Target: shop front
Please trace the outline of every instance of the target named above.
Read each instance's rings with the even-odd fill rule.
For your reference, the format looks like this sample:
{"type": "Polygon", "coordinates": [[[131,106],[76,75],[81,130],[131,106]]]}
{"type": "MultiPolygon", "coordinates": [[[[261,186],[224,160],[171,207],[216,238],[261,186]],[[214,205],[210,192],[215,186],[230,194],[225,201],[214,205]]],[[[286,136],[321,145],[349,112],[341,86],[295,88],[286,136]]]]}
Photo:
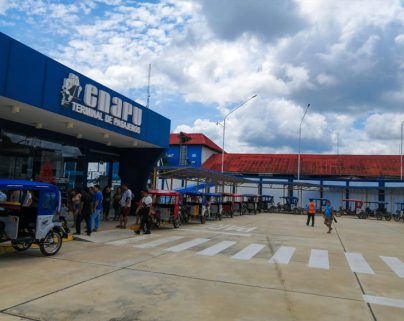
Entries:
{"type": "Polygon", "coordinates": [[[135,192],[145,187],[152,168],[169,144],[170,120],[118,93],[51,59],[5,35],[0,32],[0,177],[43,181],[56,183],[64,189],[80,188],[98,183],[102,186],[119,184],[126,181],[135,192]]]}

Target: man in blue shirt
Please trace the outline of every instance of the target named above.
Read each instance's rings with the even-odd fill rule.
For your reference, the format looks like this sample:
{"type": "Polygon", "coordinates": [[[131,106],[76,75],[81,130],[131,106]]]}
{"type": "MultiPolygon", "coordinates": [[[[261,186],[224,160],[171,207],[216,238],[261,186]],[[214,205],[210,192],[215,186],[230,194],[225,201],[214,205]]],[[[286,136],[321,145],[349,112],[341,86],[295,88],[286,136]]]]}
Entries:
{"type": "Polygon", "coordinates": [[[327,200],[324,212],[324,219],[325,217],[324,223],[329,229],[327,233],[331,233],[332,227],[331,227],[333,219],[333,208],[332,208],[330,200],[327,200]]]}
{"type": "Polygon", "coordinates": [[[100,219],[102,211],[102,206],[103,196],[100,190],[100,186],[99,185],[95,185],[93,191],[94,189],[93,200],[93,205],[92,224],[93,232],[97,232],[100,224],[100,219]]]}

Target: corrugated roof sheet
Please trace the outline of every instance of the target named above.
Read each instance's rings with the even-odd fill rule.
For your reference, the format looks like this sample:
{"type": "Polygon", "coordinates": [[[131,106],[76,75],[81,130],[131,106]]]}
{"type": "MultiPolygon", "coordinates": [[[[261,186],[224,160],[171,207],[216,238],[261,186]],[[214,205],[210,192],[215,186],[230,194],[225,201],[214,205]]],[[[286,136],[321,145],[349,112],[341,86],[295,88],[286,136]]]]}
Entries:
{"type": "MultiPolygon", "coordinates": [[[[301,154],[300,172],[302,176],[346,176],[369,177],[400,177],[400,155],[317,155],[301,154]]],[[[256,174],[291,175],[297,175],[298,158],[298,154],[230,154],[226,153],[224,157],[224,168],[225,172],[249,174],[256,174]]],[[[215,170],[221,170],[221,155],[212,155],[203,165],[204,168],[215,170]]]]}
{"type": "MultiPolygon", "coordinates": [[[[206,136],[202,134],[198,133],[184,133],[187,137],[192,138],[183,145],[202,145],[207,147],[213,150],[221,153],[222,149],[206,136]]],[[[179,133],[171,133],[170,136],[170,145],[179,145],[180,143],[179,133]]]]}

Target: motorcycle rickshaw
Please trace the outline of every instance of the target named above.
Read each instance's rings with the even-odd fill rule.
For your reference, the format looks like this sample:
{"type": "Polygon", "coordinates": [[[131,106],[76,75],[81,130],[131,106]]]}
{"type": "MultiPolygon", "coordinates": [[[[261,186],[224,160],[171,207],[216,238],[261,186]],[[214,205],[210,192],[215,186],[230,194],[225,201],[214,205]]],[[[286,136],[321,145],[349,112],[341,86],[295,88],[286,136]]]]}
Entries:
{"type": "Polygon", "coordinates": [[[200,219],[201,224],[205,224],[206,218],[203,214],[203,197],[204,193],[198,192],[192,192],[183,192],[181,195],[182,204],[181,202],[181,218],[184,223],[188,222],[192,219],[200,219]]]}
{"type": "Polygon", "coordinates": [[[159,227],[162,225],[173,224],[174,228],[178,228],[180,225],[180,217],[179,213],[180,209],[180,193],[175,191],[155,190],[148,190],[149,194],[152,198],[153,202],[152,201],[151,216],[151,221],[154,226],[159,227]]]}
{"type": "Polygon", "coordinates": [[[377,220],[382,220],[384,216],[386,221],[390,221],[392,217],[392,216],[389,212],[388,213],[386,208],[387,202],[373,201],[366,201],[368,202],[363,202],[367,205],[364,211],[362,211],[358,214],[358,218],[363,219],[365,219],[369,217],[376,217],[377,220]]]}
{"type": "Polygon", "coordinates": [[[222,193],[222,214],[227,216],[229,217],[233,217],[234,207],[234,194],[230,193],[222,193]]]}
{"type": "Polygon", "coordinates": [[[222,194],[218,193],[204,193],[203,196],[203,213],[202,215],[207,219],[217,219],[221,220],[222,218],[222,194]]]}
{"type": "Polygon", "coordinates": [[[362,208],[364,203],[362,200],[356,199],[342,199],[342,201],[347,203],[348,204],[346,208],[343,208],[341,205],[339,209],[336,213],[336,216],[339,217],[342,215],[349,215],[362,216],[364,212],[362,208]],[[351,206],[352,204],[353,208],[351,206]]]}
{"type": "Polygon", "coordinates": [[[404,202],[398,202],[397,204],[396,202],[397,208],[396,212],[392,215],[394,220],[397,222],[398,222],[402,219],[404,224],[404,202]]]}
{"type": "Polygon", "coordinates": [[[282,200],[283,204],[278,203],[277,208],[279,212],[284,212],[290,214],[300,214],[303,212],[302,209],[297,206],[299,199],[298,197],[292,196],[284,196],[279,198],[282,200]]]}
{"type": "Polygon", "coordinates": [[[258,209],[258,197],[260,196],[253,194],[243,194],[243,214],[250,214],[252,211],[256,216],[258,209]]]}
{"type": "Polygon", "coordinates": [[[275,211],[274,201],[274,197],[270,195],[262,195],[259,197],[258,206],[258,211],[261,212],[271,212],[275,211]]]}
{"type": "Polygon", "coordinates": [[[67,233],[59,219],[59,215],[61,207],[61,196],[57,187],[47,183],[18,180],[0,179],[0,243],[10,241],[13,248],[17,251],[23,251],[29,249],[33,243],[38,245],[42,254],[46,256],[51,256],[56,254],[60,250],[63,241],[62,238],[67,237],[67,233]]]}
{"type": "Polygon", "coordinates": [[[233,196],[233,215],[237,212],[240,214],[238,215],[243,215],[243,196],[239,194],[232,194],[233,196]]]}

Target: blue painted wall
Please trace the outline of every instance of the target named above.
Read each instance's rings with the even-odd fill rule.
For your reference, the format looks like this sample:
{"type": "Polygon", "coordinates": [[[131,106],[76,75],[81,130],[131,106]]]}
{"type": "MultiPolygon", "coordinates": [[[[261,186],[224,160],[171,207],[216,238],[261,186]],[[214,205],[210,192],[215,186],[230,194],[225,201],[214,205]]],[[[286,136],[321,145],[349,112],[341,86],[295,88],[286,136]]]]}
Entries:
{"type": "MultiPolygon", "coordinates": [[[[189,162],[188,165],[197,167],[201,167],[202,163],[202,145],[184,145],[187,146],[187,158],[189,162]]],[[[166,153],[166,161],[169,163],[164,165],[175,166],[179,166],[180,162],[179,153],[180,155],[180,146],[178,145],[170,145],[166,153]]]]}
{"type": "Polygon", "coordinates": [[[165,148],[169,147],[170,120],[118,93],[59,63],[23,44],[9,37],[0,32],[0,95],[37,107],[109,130],[118,133],[131,137],[165,148]],[[142,111],[142,122],[140,126],[140,133],[136,133],[96,119],[75,112],[70,108],[63,108],[61,105],[61,89],[63,84],[63,80],[68,77],[69,73],[73,73],[79,77],[81,86],[83,86],[83,90],[81,94],[82,99],[85,84],[91,84],[108,93],[113,97],[117,97],[141,109],[142,111]]]}

